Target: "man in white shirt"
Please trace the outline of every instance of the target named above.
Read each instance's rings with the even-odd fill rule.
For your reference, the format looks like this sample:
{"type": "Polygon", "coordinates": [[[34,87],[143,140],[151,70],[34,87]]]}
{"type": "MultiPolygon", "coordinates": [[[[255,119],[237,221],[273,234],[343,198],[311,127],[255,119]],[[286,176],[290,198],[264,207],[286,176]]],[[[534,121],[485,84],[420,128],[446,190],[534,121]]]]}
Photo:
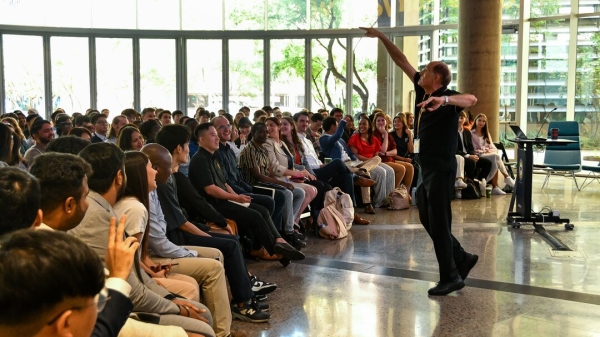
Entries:
{"type": "MultiPolygon", "coordinates": [[[[353,174],[341,160],[336,159],[325,165],[320,161],[311,141],[307,137],[308,122],[309,118],[307,112],[299,112],[294,115],[294,119],[296,123],[296,130],[304,148],[304,155],[308,164],[307,170],[315,175],[318,180],[324,181],[333,186],[338,187],[345,193],[351,196],[354,206],[356,206],[354,187],[356,185],[363,187],[369,187],[375,184],[373,180],[364,178],[353,174]]],[[[363,219],[355,212],[354,219],[354,223],[361,225],[368,225],[370,221],[363,219]]]]}

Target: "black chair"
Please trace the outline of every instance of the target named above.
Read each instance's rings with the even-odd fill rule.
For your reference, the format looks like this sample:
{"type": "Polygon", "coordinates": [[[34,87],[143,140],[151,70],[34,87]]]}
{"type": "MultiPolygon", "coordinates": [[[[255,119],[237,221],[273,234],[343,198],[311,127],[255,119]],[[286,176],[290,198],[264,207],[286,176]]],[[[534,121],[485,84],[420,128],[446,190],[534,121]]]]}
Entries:
{"type": "Polygon", "coordinates": [[[513,167],[518,163],[516,162],[511,162],[508,157],[504,146],[502,143],[493,143],[499,152],[500,150],[501,158],[509,174],[512,179],[515,179],[515,174],[514,176],[513,167]]]}

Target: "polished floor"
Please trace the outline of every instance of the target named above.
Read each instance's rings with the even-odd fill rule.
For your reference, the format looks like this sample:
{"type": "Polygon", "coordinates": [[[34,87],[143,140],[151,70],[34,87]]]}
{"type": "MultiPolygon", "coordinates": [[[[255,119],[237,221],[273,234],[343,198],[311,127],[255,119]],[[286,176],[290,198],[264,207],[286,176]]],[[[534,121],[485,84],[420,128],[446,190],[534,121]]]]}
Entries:
{"type": "Polygon", "coordinates": [[[307,259],[284,268],[275,262],[248,262],[248,268],[266,280],[278,283],[279,289],[269,295],[272,316],[270,323],[256,324],[233,321],[234,328],[246,330],[250,336],[302,337],[307,336],[527,336],[600,336],[600,184],[596,181],[579,192],[568,178],[552,177],[549,186],[540,191],[543,175],[534,175],[533,192],[533,210],[538,211],[545,207],[560,211],[560,215],[575,224],[575,230],[565,231],[562,225],[549,225],[545,228],[575,252],[566,257],[553,257],[549,244],[528,225],[515,230],[505,222],[511,195],[473,200],[454,200],[453,205],[453,233],[467,250],[480,256],[479,262],[469,276],[465,288],[446,297],[427,297],[427,291],[437,280],[437,264],[430,239],[420,225],[416,208],[400,211],[376,210],[377,215],[365,216],[373,222],[368,226],[354,226],[346,239],[331,241],[310,236],[306,250],[307,259]]]}

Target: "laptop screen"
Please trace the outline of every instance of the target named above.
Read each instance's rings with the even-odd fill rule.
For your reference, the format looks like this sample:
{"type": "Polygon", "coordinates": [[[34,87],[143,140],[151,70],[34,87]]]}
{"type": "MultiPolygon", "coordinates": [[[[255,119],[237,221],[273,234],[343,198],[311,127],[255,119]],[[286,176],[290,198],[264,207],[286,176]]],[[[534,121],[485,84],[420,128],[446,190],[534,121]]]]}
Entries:
{"type": "Polygon", "coordinates": [[[528,138],[525,133],[521,130],[519,126],[515,125],[508,125],[515,134],[517,138],[522,139],[528,139],[528,138]]]}

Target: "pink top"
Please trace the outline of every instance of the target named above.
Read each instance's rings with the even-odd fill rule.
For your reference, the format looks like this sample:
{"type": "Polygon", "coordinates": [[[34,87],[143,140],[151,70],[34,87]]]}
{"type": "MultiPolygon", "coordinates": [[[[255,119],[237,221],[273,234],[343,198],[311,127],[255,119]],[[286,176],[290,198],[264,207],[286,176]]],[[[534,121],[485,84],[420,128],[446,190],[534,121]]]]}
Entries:
{"type": "Polygon", "coordinates": [[[477,133],[476,129],[472,129],[471,131],[472,135],[472,141],[474,149],[476,153],[497,153],[497,149],[493,143],[490,143],[482,137],[478,136],[477,133]]]}

